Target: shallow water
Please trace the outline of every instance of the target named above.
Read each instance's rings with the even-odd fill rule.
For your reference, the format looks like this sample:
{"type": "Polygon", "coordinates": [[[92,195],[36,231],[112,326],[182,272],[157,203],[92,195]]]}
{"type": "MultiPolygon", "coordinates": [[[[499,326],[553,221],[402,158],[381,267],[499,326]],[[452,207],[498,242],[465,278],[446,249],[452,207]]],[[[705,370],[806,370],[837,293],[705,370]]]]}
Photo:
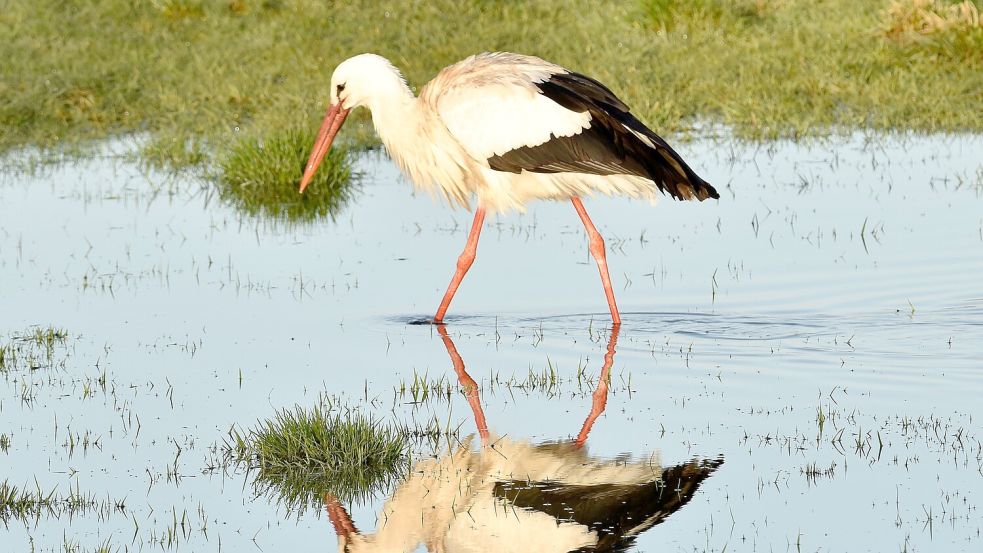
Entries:
{"type": "MultiPolygon", "coordinates": [[[[612,275],[624,322],[615,347],[607,403],[585,442],[588,456],[597,462],[649,462],[670,468],[697,459],[724,460],[679,509],[637,536],[636,550],[781,551],[976,551],[981,544],[983,488],[983,174],[981,137],[859,137],[820,144],[739,145],[706,141],[679,148],[721,193],[720,203],[641,202],[597,197],[584,203],[607,241],[612,275]]],[[[299,227],[248,218],[219,203],[203,183],[148,173],[111,154],[29,175],[7,173],[0,183],[0,336],[48,324],[68,331],[68,343],[55,349],[52,366],[5,372],[0,397],[0,431],[11,443],[0,455],[10,485],[95,495],[114,507],[10,521],[0,535],[5,550],[64,551],[68,543],[89,551],[104,543],[126,550],[334,550],[334,530],[321,508],[297,513],[252,491],[249,475],[215,469],[217,448],[233,424],[248,428],[284,407],[311,406],[323,392],[410,425],[436,419],[465,437],[479,431],[465,394],[418,403],[397,391],[417,375],[457,382],[449,351],[433,326],[407,324],[433,313],[470,226],[470,215],[414,193],[387,159],[369,153],[358,163],[367,176],[359,195],[336,219],[299,227]]],[[[579,220],[568,204],[536,203],[526,213],[489,218],[475,264],[451,307],[447,329],[468,373],[477,383],[490,434],[532,444],[574,439],[594,404],[592,393],[611,336],[606,304],[579,220]],[[552,368],[561,380],[553,387],[515,385],[552,368]]],[[[374,532],[385,496],[346,507],[359,530],[374,532]]],[[[445,445],[417,448],[418,459],[447,452],[445,445]]]]}

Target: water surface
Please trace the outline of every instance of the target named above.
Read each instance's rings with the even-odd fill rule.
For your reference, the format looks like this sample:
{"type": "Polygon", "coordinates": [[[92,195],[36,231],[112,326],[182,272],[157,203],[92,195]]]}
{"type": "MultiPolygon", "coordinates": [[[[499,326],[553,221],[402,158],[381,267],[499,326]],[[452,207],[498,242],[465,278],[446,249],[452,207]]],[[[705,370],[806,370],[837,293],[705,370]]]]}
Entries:
{"type": "MultiPolygon", "coordinates": [[[[584,202],[608,243],[609,262],[624,320],[612,360],[606,406],[582,446],[593,463],[657,461],[662,469],[705,460],[723,460],[677,510],[637,536],[636,551],[787,551],[973,551],[979,548],[983,491],[980,396],[983,389],[983,141],[979,137],[856,137],[817,144],[738,145],[708,140],[679,148],[721,193],[720,202],[650,204],[606,197],[584,202]]],[[[8,522],[1,540],[13,550],[64,551],[66,543],[88,551],[106,543],[125,550],[332,550],[336,541],[330,518],[320,507],[299,513],[252,491],[250,476],[216,469],[217,448],[232,425],[249,427],[283,407],[310,406],[324,393],[409,425],[437,420],[479,451],[480,428],[466,394],[419,403],[397,391],[421,375],[457,384],[453,360],[435,327],[407,324],[434,312],[466,236],[471,216],[416,194],[385,157],[368,153],[358,164],[367,177],[355,199],[333,220],[298,226],[251,218],[219,202],[206,183],[147,172],[112,154],[127,150],[118,143],[97,159],[54,167],[32,175],[8,173],[0,181],[0,335],[51,324],[70,333],[48,366],[2,373],[0,431],[11,443],[0,455],[6,481],[25,488],[87,493],[110,507],[8,522]]],[[[523,213],[489,218],[474,265],[451,307],[447,331],[478,390],[489,433],[529,445],[575,441],[590,411],[611,332],[604,295],[578,218],[568,204],[542,202],[523,213]],[[555,386],[531,386],[530,376],[554,371],[560,378],[555,386]]],[[[378,530],[385,494],[344,508],[365,534],[378,530]]],[[[417,460],[445,456],[447,443],[416,447],[417,460]]]]}

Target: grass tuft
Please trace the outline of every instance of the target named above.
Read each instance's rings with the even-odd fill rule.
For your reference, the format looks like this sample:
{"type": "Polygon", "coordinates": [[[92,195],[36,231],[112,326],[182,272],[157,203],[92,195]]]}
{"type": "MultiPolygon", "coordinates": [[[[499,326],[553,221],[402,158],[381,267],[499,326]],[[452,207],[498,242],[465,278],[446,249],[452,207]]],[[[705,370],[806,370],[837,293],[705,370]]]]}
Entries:
{"type": "Polygon", "coordinates": [[[62,344],[67,340],[68,334],[65,330],[53,327],[35,327],[32,331],[24,335],[20,336],[20,340],[31,342],[35,345],[43,348],[47,350],[54,348],[55,345],[62,344]]]}
{"type": "Polygon", "coordinates": [[[325,157],[308,188],[301,195],[298,191],[299,181],[316,135],[313,129],[291,129],[262,140],[245,140],[238,143],[220,162],[219,188],[221,197],[241,211],[251,215],[291,222],[304,222],[335,215],[352,197],[357,178],[352,169],[348,154],[343,149],[332,148],[325,157]]]}
{"type": "Polygon", "coordinates": [[[9,340],[0,343],[0,373],[5,373],[13,370],[30,371],[46,368],[51,368],[55,366],[55,350],[67,345],[68,334],[65,330],[50,326],[46,327],[37,326],[24,332],[12,334],[9,340]]]}
{"type": "Polygon", "coordinates": [[[125,508],[125,502],[106,499],[97,499],[94,494],[82,492],[78,487],[69,489],[68,495],[60,494],[55,490],[44,492],[36,482],[33,489],[18,487],[5,480],[0,483],[0,522],[6,525],[15,520],[28,524],[36,524],[41,517],[57,518],[61,516],[76,517],[84,513],[94,512],[101,516],[108,516],[110,512],[116,511],[123,512],[125,508]]]}
{"type": "Polygon", "coordinates": [[[312,505],[319,505],[325,492],[329,492],[345,502],[361,500],[387,487],[396,479],[405,474],[409,452],[405,433],[395,426],[383,423],[357,411],[336,412],[332,404],[323,402],[310,409],[299,407],[278,412],[273,419],[261,422],[254,428],[246,431],[232,430],[223,448],[227,458],[236,464],[257,471],[254,484],[259,492],[273,495],[289,507],[301,510],[312,505]]]}
{"type": "MultiPolygon", "coordinates": [[[[893,0],[891,5],[884,13],[883,35],[891,42],[895,43],[911,60],[932,59],[942,63],[953,62],[969,67],[978,67],[983,61],[983,23],[980,16],[980,7],[983,2],[965,0],[957,2],[938,0],[893,0]]],[[[980,83],[970,80],[965,83],[968,87],[965,92],[981,101],[980,83]]]]}
{"type": "Polygon", "coordinates": [[[981,21],[979,9],[971,0],[965,0],[954,3],[941,0],[893,0],[887,11],[888,24],[885,33],[890,37],[902,40],[910,40],[913,35],[929,35],[941,33],[951,33],[972,32],[981,28],[981,21]]]}

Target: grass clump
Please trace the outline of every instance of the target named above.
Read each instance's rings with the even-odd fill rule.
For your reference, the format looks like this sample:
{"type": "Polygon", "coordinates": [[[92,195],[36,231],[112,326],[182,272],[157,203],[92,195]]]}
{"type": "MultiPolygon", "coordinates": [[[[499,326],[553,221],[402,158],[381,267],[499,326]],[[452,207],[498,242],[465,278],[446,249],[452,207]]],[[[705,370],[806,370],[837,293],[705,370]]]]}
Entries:
{"type": "Polygon", "coordinates": [[[888,24],[885,33],[892,38],[909,39],[913,34],[926,35],[950,32],[970,32],[981,28],[980,10],[972,1],[964,0],[955,3],[938,0],[893,0],[887,11],[888,24]]]}
{"type": "Polygon", "coordinates": [[[323,402],[310,409],[299,408],[279,411],[272,419],[261,422],[254,428],[246,431],[232,430],[223,448],[228,459],[236,464],[256,471],[254,485],[259,492],[273,495],[289,507],[301,510],[312,505],[319,505],[325,492],[330,493],[344,502],[361,500],[385,488],[405,473],[408,461],[408,445],[404,433],[395,427],[353,410],[338,413],[332,404],[323,402]]]}
{"type": "Polygon", "coordinates": [[[54,489],[48,492],[43,491],[38,485],[33,489],[18,487],[5,480],[0,483],[0,521],[5,525],[14,520],[25,522],[36,521],[42,517],[51,517],[55,518],[65,515],[72,517],[87,512],[94,512],[106,516],[113,511],[122,511],[126,508],[124,502],[115,502],[108,499],[98,499],[92,494],[83,493],[79,488],[70,489],[67,495],[58,494],[54,489]]]}
{"type": "MultiPolygon", "coordinates": [[[[885,15],[884,36],[910,55],[938,59],[960,60],[965,64],[979,67],[983,62],[983,21],[980,16],[981,0],[972,1],[914,0],[893,0],[885,15]]],[[[978,89],[966,91],[978,100],[983,96],[978,89]]],[[[966,83],[978,87],[980,83],[966,83]]]]}
{"type": "Polygon", "coordinates": [[[56,345],[65,343],[69,334],[65,330],[48,326],[50,327],[36,327],[31,331],[23,335],[19,336],[19,340],[30,342],[39,347],[49,350],[53,349],[56,345]]]}
{"type": "Polygon", "coordinates": [[[0,483],[0,519],[6,523],[12,518],[25,520],[36,517],[43,513],[53,513],[58,502],[54,491],[43,493],[40,489],[28,491],[10,484],[6,480],[0,483]]]}
{"type": "Polygon", "coordinates": [[[292,222],[310,221],[336,214],[350,199],[354,191],[355,177],[348,155],[343,149],[333,148],[326,155],[309,187],[300,195],[298,185],[316,136],[315,129],[289,129],[264,140],[245,140],[238,143],[220,162],[218,182],[221,197],[241,211],[251,215],[292,222]]]}
{"type": "Polygon", "coordinates": [[[12,370],[37,370],[41,368],[50,368],[55,366],[55,353],[57,348],[66,345],[68,334],[65,330],[49,326],[45,327],[37,326],[23,332],[12,334],[6,342],[0,342],[0,372],[8,372],[12,370]]]}

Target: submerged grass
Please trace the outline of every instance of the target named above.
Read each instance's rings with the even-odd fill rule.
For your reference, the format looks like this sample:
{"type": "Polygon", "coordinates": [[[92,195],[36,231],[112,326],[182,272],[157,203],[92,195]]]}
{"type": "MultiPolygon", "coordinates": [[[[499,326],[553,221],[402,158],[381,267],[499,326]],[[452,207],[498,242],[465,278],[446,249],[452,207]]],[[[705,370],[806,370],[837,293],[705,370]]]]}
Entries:
{"type": "Polygon", "coordinates": [[[92,494],[86,494],[77,488],[69,490],[68,495],[60,494],[56,490],[44,491],[36,484],[34,489],[16,486],[5,480],[0,483],[0,521],[7,525],[12,519],[24,522],[36,521],[42,517],[76,516],[82,513],[95,511],[102,515],[114,511],[125,512],[125,503],[108,499],[98,499],[92,494]]]}
{"type": "Polygon", "coordinates": [[[314,128],[308,129],[292,129],[272,134],[269,138],[239,141],[220,161],[220,171],[217,179],[221,197],[241,211],[251,215],[290,222],[308,221],[335,215],[350,199],[357,183],[346,150],[332,148],[324,159],[307,190],[302,195],[298,191],[298,183],[316,135],[314,128]]]}
{"type": "Polygon", "coordinates": [[[29,342],[39,347],[49,350],[53,348],[58,344],[64,344],[68,336],[67,331],[54,327],[35,327],[30,331],[18,337],[20,340],[29,342]]]}
{"type": "Polygon", "coordinates": [[[299,408],[279,411],[272,419],[261,422],[254,428],[246,431],[232,430],[223,448],[226,458],[238,466],[256,470],[254,484],[259,492],[275,496],[289,507],[301,510],[312,505],[319,505],[324,493],[329,492],[344,501],[358,501],[386,487],[405,473],[408,461],[408,444],[404,433],[394,426],[383,423],[358,411],[348,410],[340,413],[331,403],[322,403],[310,409],[299,408]]]}
{"type": "MultiPolygon", "coordinates": [[[[601,79],[627,100],[641,118],[663,132],[685,131],[705,122],[729,125],[739,136],[761,138],[823,134],[838,128],[900,129],[980,132],[983,128],[983,71],[983,32],[977,25],[947,24],[926,35],[921,24],[898,26],[897,5],[923,6],[924,0],[853,1],[849,0],[644,0],[597,5],[586,0],[523,2],[436,0],[428,3],[324,2],[312,0],[181,0],[73,2],[58,0],[9,0],[0,12],[0,129],[0,152],[30,145],[65,147],[126,132],[151,136],[144,156],[165,165],[197,164],[231,150],[242,140],[253,143],[295,128],[316,128],[323,111],[331,69],[345,57],[368,50],[387,56],[403,69],[410,83],[418,88],[442,67],[472,53],[489,50],[509,50],[539,55],[601,79]],[[897,39],[918,34],[918,40],[897,39]]],[[[373,143],[365,113],[358,113],[345,132],[349,142],[373,143]]],[[[947,21],[950,2],[934,1],[947,21]]]]}
{"type": "Polygon", "coordinates": [[[56,347],[65,346],[67,342],[68,334],[65,330],[49,326],[38,326],[19,333],[14,333],[6,340],[0,340],[0,373],[5,373],[14,370],[36,370],[42,368],[49,368],[55,366],[54,355],[56,347]]]}

